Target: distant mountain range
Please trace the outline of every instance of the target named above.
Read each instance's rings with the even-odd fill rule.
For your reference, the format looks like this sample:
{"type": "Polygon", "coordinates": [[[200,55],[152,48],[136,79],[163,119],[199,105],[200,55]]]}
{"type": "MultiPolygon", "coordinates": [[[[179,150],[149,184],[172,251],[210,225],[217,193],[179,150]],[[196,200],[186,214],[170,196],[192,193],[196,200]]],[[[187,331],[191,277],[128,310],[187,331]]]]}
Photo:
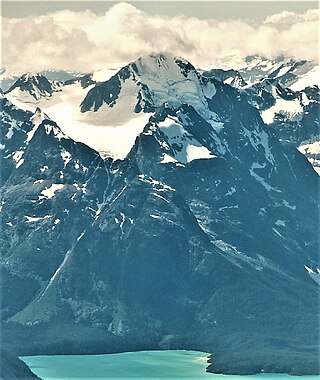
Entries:
{"type": "Polygon", "coordinates": [[[2,171],[1,202],[2,224],[1,244],[2,338],[4,347],[18,355],[103,353],[147,349],[192,349],[213,353],[209,371],[231,373],[283,372],[294,374],[319,374],[318,349],[319,330],[318,317],[320,272],[318,261],[318,191],[320,167],[318,67],[311,62],[280,59],[272,61],[259,57],[247,57],[245,68],[200,70],[187,61],[169,54],[143,56],[118,70],[64,77],[62,71],[49,77],[44,73],[24,74],[8,87],[1,96],[2,133],[1,137],[2,171]]]}

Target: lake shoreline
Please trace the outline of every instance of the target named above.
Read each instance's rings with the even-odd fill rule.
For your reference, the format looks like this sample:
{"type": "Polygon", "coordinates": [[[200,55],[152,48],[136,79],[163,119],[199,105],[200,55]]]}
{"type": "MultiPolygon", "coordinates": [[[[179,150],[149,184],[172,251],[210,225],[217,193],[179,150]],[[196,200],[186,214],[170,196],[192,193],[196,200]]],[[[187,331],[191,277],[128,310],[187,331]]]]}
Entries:
{"type": "Polygon", "coordinates": [[[198,379],[211,376],[206,370],[208,364],[209,354],[204,352],[184,350],[149,350],[147,351],[140,351],[109,354],[85,355],[56,355],[24,356],[20,357],[36,375],[46,380],[62,378],[68,380],[72,378],[80,378],[76,371],[81,370],[81,377],[93,379],[125,379],[135,377],[139,379],[149,379],[182,378],[187,377],[191,379],[198,379]],[[67,362],[64,374],[58,372],[67,362]],[[101,373],[109,374],[101,377],[101,373]]]}
{"type": "Polygon", "coordinates": [[[208,372],[212,373],[231,374],[241,375],[246,374],[261,373],[262,369],[266,373],[287,373],[291,375],[316,375],[320,374],[319,361],[319,348],[311,345],[306,353],[305,347],[296,346],[284,347],[277,349],[277,344],[266,343],[264,337],[257,337],[249,340],[244,337],[236,336],[229,340],[222,336],[214,342],[207,342],[206,337],[191,336],[185,335],[172,337],[168,340],[150,335],[146,335],[121,338],[99,329],[94,329],[90,327],[68,326],[62,322],[51,325],[47,324],[32,326],[25,326],[12,322],[4,322],[2,328],[2,347],[18,356],[55,355],[86,355],[109,354],[129,352],[167,350],[194,350],[204,352],[208,352],[213,355],[211,361],[208,365],[208,372]]]}
{"type": "MultiPolygon", "coordinates": [[[[206,373],[208,378],[211,377],[218,380],[218,376],[230,377],[230,379],[235,379],[240,377],[245,380],[246,377],[255,378],[262,378],[267,375],[277,378],[295,378],[295,377],[311,379],[315,378],[319,379],[319,375],[299,375],[283,372],[266,372],[264,371],[238,374],[240,373],[226,373],[207,370],[213,365],[212,360],[212,354],[200,351],[186,350],[144,350],[140,351],[135,351],[115,353],[88,355],[46,355],[24,356],[18,357],[27,364],[31,371],[33,371],[33,362],[42,361],[41,360],[50,362],[50,359],[57,360],[78,360],[90,362],[91,358],[101,362],[101,360],[111,362],[120,360],[119,363],[119,368],[113,368],[113,370],[118,370],[123,371],[123,362],[126,362],[126,358],[135,356],[139,363],[142,356],[150,357],[154,356],[160,359],[158,367],[154,367],[157,371],[168,364],[166,360],[161,362],[162,358],[168,356],[169,360],[171,355],[181,355],[188,359],[188,356],[193,357],[193,363],[199,366],[199,369],[202,365],[202,371],[206,373]]],[[[36,371],[36,375],[45,379],[46,380],[47,378],[36,371]]],[[[196,379],[204,377],[203,373],[202,375],[197,375],[196,379]]],[[[147,360],[144,364],[145,368],[149,366],[147,360]]],[[[114,377],[104,377],[108,380],[114,377]]],[[[179,363],[180,358],[178,356],[177,362],[179,363]]],[[[177,378],[181,377],[178,373],[177,378]]],[[[117,374],[114,378],[118,378],[117,374]]],[[[100,379],[105,378],[100,376],[100,379]]],[[[148,375],[146,379],[150,378],[148,375]]],[[[153,368],[151,371],[155,371],[153,368]]]]}

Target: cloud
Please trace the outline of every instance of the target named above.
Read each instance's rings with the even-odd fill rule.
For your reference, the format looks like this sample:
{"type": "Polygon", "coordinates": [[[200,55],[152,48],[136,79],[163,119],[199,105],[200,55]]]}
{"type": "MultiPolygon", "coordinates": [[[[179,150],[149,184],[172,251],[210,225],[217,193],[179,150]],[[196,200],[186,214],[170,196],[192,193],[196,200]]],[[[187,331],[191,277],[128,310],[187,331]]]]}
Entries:
{"type": "Polygon", "coordinates": [[[295,12],[286,11],[268,16],[264,22],[265,23],[269,24],[282,25],[291,25],[295,23],[301,22],[318,21],[319,17],[319,10],[317,9],[310,9],[305,12],[306,13],[301,14],[293,13],[295,12]]]}
{"type": "Polygon", "coordinates": [[[80,12],[67,10],[59,11],[42,16],[38,16],[21,19],[2,18],[2,65],[17,72],[36,71],[47,68],[66,69],[81,71],[90,71],[109,67],[119,67],[135,59],[140,55],[158,52],[169,52],[187,59],[199,67],[208,67],[226,56],[260,54],[271,58],[281,54],[296,58],[317,59],[317,40],[319,11],[309,10],[302,14],[287,11],[269,16],[261,25],[256,25],[249,20],[227,20],[222,22],[213,19],[201,20],[194,17],[175,17],[150,15],[127,3],[117,3],[103,14],[98,15],[89,10],[80,12]]]}

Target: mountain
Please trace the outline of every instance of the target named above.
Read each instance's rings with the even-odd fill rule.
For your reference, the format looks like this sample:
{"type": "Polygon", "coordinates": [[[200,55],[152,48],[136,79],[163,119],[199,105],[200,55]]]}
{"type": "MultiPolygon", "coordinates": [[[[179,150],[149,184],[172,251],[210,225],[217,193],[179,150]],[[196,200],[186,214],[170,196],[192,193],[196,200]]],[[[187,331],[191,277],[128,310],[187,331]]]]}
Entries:
{"type": "Polygon", "coordinates": [[[282,56],[280,56],[272,60],[265,57],[257,56],[256,55],[246,57],[242,65],[240,64],[241,68],[238,69],[241,75],[247,83],[252,84],[258,80],[268,77],[268,78],[277,79],[283,86],[288,87],[294,90],[301,90],[308,86],[315,85],[319,85],[319,66],[315,62],[304,60],[296,60],[282,56]]]}
{"type": "Polygon", "coordinates": [[[181,104],[183,95],[187,97],[188,101],[203,114],[207,114],[206,103],[206,97],[213,97],[213,87],[208,80],[206,84],[202,77],[192,64],[187,61],[180,58],[169,55],[160,54],[143,57],[135,61],[124,67],[108,81],[98,84],[90,90],[81,105],[81,112],[87,112],[91,110],[97,112],[103,104],[107,104],[112,108],[119,105],[123,98],[128,98],[127,102],[132,104],[127,108],[136,113],[143,112],[147,113],[152,112],[166,102],[172,105],[177,105],[181,104]]]}
{"type": "Polygon", "coordinates": [[[319,98],[320,92],[318,86],[307,87],[300,91],[295,91],[282,87],[277,81],[270,85],[270,80],[268,80],[269,86],[260,83],[249,88],[246,92],[249,96],[249,102],[253,102],[257,108],[262,107],[261,112],[261,116],[265,123],[273,127],[276,131],[280,141],[286,145],[290,144],[304,154],[313,166],[315,171],[320,175],[319,166],[320,150],[319,146],[320,140],[319,117],[319,98]],[[265,98],[267,101],[260,101],[265,98]]]}
{"type": "Polygon", "coordinates": [[[40,71],[40,74],[44,76],[49,80],[51,81],[66,82],[66,81],[76,79],[85,75],[85,73],[77,72],[69,70],[62,70],[46,69],[48,70],[44,70],[40,71]]]}
{"type": "Polygon", "coordinates": [[[19,77],[14,74],[9,74],[5,68],[1,68],[0,71],[0,79],[1,83],[0,86],[1,92],[3,92],[7,91],[18,78],[19,77]]]}
{"type": "Polygon", "coordinates": [[[318,259],[318,177],[307,159],[291,144],[282,144],[274,126],[266,125],[245,90],[235,88],[199,71],[189,62],[169,54],[142,57],[124,67],[105,82],[91,83],[84,89],[79,82],[64,86],[51,97],[65,108],[50,106],[26,111],[13,106],[9,92],[2,99],[3,140],[1,153],[5,169],[1,190],[2,234],[1,238],[2,340],[5,348],[19,355],[62,353],[66,354],[103,353],[147,349],[195,349],[212,353],[210,372],[238,373],[279,372],[302,374],[319,374],[318,349],[319,328],[318,321],[319,280],[318,259]],[[82,126],[95,135],[100,152],[72,138],[66,131],[71,121],[72,127],[82,126]],[[63,122],[60,112],[73,106],[75,111],[63,122]]]}
{"type": "Polygon", "coordinates": [[[8,93],[14,94],[16,96],[26,96],[31,95],[35,100],[39,100],[42,97],[47,97],[51,96],[53,92],[60,90],[61,83],[55,81],[51,82],[44,76],[38,73],[36,74],[27,73],[22,76],[12,85],[8,91],[8,93]],[[24,95],[19,95],[22,93],[24,95]]]}
{"type": "Polygon", "coordinates": [[[232,69],[225,70],[221,69],[212,69],[204,72],[203,75],[209,77],[213,77],[216,79],[232,86],[232,87],[239,88],[246,86],[247,84],[239,72],[239,71],[232,69]]]}
{"type": "Polygon", "coordinates": [[[1,363],[0,361],[1,375],[3,380],[8,380],[23,379],[27,380],[32,379],[41,379],[33,374],[26,364],[21,360],[8,352],[1,349],[0,352],[1,363]]]}
{"type": "Polygon", "coordinates": [[[312,62],[304,60],[296,60],[279,57],[275,60],[271,60],[257,56],[252,56],[245,59],[246,66],[238,70],[228,70],[214,69],[210,71],[217,79],[240,89],[247,97],[247,101],[259,110],[264,122],[276,130],[279,140],[286,145],[290,144],[295,147],[306,156],[316,172],[320,174],[319,165],[320,156],[319,139],[320,134],[319,125],[319,66],[312,62]]]}
{"type": "MultiPolygon", "coordinates": [[[[38,73],[43,76],[50,81],[61,82],[66,82],[64,81],[75,79],[84,75],[84,73],[76,72],[68,70],[59,70],[49,69],[47,70],[43,70],[38,73]]],[[[12,86],[21,76],[17,72],[13,72],[3,67],[0,71],[0,83],[1,81],[0,87],[3,92],[8,91],[12,86]]]]}

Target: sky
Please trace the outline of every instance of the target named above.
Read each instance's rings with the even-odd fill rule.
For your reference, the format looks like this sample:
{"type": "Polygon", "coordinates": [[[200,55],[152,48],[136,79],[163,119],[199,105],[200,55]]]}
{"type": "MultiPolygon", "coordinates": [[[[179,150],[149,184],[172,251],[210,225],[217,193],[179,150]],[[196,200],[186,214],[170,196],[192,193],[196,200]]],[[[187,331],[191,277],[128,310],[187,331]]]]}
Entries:
{"type": "Polygon", "coordinates": [[[133,2],[83,1],[7,1],[2,1],[2,59],[1,66],[18,73],[48,69],[66,69],[80,71],[90,71],[107,68],[116,68],[124,65],[142,55],[160,52],[169,52],[187,59],[197,67],[208,68],[217,64],[230,56],[243,57],[247,55],[258,54],[273,58],[280,54],[295,58],[318,60],[319,16],[318,3],[303,1],[196,1],[137,1],[133,2]]]}

